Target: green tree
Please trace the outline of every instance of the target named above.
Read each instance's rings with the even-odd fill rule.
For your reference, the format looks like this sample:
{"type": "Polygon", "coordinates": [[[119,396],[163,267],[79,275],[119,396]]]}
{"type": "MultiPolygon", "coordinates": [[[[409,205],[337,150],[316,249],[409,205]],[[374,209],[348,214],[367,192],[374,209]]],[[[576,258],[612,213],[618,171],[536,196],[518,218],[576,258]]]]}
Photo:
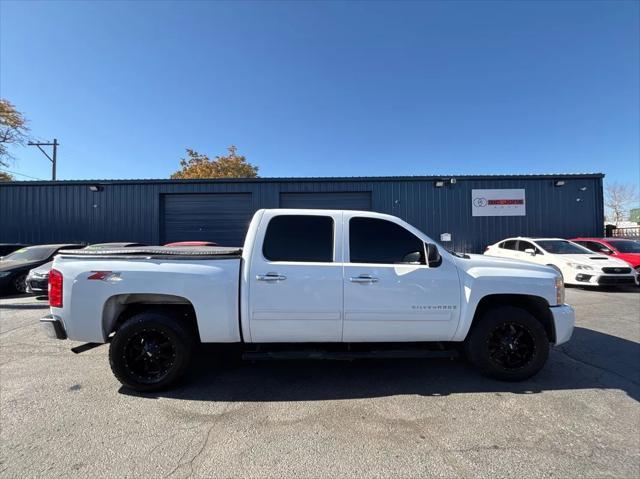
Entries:
{"type": "Polygon", "coordinates": [[[0,166],[7,166],[11,156],[8,150],[10,145],[23,145],[28,138],[28,133],[29,129],[26,125],[26,120],[21,112],[19,112],[11,102],[5,99],[0,99],[0,166]]]}
{"type": "Polygon", "coordinates": [[[212,161],[207,155],[201,154],[192,149],[186,149],[188,158],[180,161],[181,170],[177,171],[171,175],[172,179],[226,178],[254,178],[258,177],[258,167],[247,162],[245,157],[237,154],[237,148],[233,145],[228,148],[228,154],[224,156],[217,156],[212,161]]]}

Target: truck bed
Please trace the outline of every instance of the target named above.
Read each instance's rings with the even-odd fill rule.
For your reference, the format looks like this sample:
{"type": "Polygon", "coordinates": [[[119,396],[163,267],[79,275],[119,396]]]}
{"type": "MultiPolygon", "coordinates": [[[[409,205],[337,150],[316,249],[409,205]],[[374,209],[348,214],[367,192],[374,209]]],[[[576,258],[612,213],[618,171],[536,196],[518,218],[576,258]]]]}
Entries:
{"type": "Polygon", "coordinates": [[[81,258],[100,257],[120,258],[125,259],[129,257],[141,257],[150,259],[169,258],[173,260],[200,258],[198,259],[221,259],[240,258],[242,254],[242,247],[223,247],[217,246],[183,247],[147,246],[140,246],[140,247],[89,249],[63,250],[58,253],[60,256],[67,257],[81,258]]]}

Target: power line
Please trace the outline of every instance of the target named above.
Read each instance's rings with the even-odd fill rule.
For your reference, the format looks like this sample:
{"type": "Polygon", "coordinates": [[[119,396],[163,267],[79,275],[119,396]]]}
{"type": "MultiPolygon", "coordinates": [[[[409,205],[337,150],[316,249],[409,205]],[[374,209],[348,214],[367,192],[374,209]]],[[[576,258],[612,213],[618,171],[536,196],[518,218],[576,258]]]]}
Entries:
{"type": "Polygon", "coordinates": [[[0,171],[2,171],[8,173],[26,177],[29,178],[42,181],[46,181],[46,180],[28,175],[17,172],[12,171],[3,169],[0,169],[0,171]]]}

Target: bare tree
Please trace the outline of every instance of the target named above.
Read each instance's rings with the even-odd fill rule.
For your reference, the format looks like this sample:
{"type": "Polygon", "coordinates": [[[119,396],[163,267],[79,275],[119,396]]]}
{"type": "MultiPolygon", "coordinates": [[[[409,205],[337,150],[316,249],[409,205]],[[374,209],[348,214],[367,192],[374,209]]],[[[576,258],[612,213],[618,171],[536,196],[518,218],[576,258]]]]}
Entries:
{"type": "Polygon", "coordinates": [[[628,217],[628,211],[638,200],[637,190],[635,184],[624,184],[616,182],[607,185],[605,189],[605,206],[607,210],[607,220],[617,225],[628,217]]]}
{"type": "Polygon", "coordinates": [[[29,130],[26,124],[26,120],[21,112],[19,112],[11,102],[5,99],[0,99],[0,166],[8,166],[8,162],[11,158],[7,147],[12,144],[23,145],[29,137],[27,135],[29,130]]]}

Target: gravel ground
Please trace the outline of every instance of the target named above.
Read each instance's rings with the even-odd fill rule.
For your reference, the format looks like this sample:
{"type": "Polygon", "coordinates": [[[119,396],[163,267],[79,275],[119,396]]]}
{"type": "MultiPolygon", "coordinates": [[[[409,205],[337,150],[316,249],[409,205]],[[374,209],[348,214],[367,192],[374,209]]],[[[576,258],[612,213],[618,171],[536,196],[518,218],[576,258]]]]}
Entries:
{"type": "Polygon", "coordinates": [[[577,309],[578,324],[571,342],[554,350],[545,369],[530,381],[511,385],[482,378],[460,360],[385,360],[344,362],[308,362],[302,361],[241,363],[225,368],[216,367],[213,357],[202,357],[183,386],[166,394],[141,396],[122,389],[110,372],[105,346],[75,356],[69,349],[78,343],[45,339],[36,323],[47,311],[45,303],[26,297],[0,299],[0,477],[59,477],[77,474],[94,477],[370,477],[640,477],[640,289],[632,288],[622,291],[567,290],[567,301],[577,309]]]}

